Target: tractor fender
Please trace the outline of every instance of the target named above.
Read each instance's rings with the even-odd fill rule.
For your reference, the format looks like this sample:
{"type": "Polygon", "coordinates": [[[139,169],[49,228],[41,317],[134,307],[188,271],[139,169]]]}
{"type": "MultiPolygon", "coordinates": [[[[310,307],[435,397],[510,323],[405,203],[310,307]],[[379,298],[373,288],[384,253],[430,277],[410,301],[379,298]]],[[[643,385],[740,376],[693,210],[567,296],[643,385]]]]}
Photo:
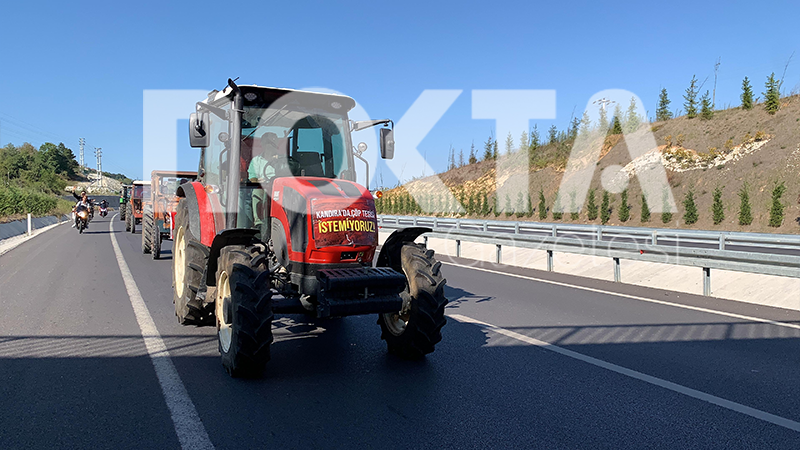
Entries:
{"type": "Polygon", "coordinates": [[[387,239],[381,248],[377,263],[377,267],[390,267],[402,273],[401,250],[405,244],[414,242],[416,238],[425,233],[434,231],[430,228],[424,227],[410,227],[394,231],[387,239]]]}
{"type": "Polygon", "coordinates": [[[214,237],[211,247],[206,270],[206,285],[211,286],[216,286],[216,274],[218,266],[218,260],[222,249],[230,245],[243,245],[248,246],[253,244],[259,242],[255,237],[256,233],[260,230],[252,229],[236,229],[224,230],[214,237]]]}
{"type": "Polygon", "coordinates": [[[187,200],[189,209],[189,227],[193,236],[198,237],[203,245],[210,247],[216,234],[216,228],[210,200],[201,182],[192,182],[181,185],[177,190],[177,196],[187,200]]]}

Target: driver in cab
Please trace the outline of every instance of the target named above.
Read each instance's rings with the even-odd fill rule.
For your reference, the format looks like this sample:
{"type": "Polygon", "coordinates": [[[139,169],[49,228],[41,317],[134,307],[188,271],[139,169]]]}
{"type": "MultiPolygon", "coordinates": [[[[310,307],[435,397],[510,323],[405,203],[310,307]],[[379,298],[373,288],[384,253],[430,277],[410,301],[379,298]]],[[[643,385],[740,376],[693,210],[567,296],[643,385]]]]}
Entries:
{"type": "Polygon", "coordinates": [[[259,152],[254,155],[248,167],[248,178],[250,182],[260,183],[263,188],[254,190],[252,196],[252,204],[254,215],[254,226],[260,226],[263,218],[268,216],[268,196],[264,193],[271,191],[272,180],[278,176],[290,176],[294,173],[292,163],[285,151],[281,151],[280,141],[275,133],[267,132],[260,137],[259,144],[259,152]]]}

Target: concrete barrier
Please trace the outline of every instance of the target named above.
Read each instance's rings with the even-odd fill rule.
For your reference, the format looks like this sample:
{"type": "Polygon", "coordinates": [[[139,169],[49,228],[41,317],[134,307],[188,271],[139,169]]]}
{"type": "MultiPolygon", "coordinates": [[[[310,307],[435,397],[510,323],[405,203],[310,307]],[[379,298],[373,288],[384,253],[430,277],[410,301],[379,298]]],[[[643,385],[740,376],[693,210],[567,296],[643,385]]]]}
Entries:
{"type": "MultiPolygon", "coordinates": [[[[0,240],[1,240],[25,234],[27,231],[27,220],[20,220],[1,224],[0,225],[0,240]]],[[[32,218],[32,227],[34,230],[58,223],[66,219],[66,217],[62,216],[59,221],[59,216],[47,216],[43,217],[32,218]]]]}

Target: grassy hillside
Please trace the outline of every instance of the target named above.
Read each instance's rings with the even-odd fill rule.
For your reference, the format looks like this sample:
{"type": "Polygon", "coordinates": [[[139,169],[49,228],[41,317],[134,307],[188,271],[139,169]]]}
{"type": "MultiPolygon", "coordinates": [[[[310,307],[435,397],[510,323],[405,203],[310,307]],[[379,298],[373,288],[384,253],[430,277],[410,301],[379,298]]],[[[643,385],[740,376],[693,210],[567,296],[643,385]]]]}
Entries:
{"type": "MultiPolygon", "coordinates": [[[[620,220],[621,194],[610,194],[610,225],[619,225],[785,233],[800,233],[800,95],[781,99],[781,109],[774,115],[768,114],[760,104],[750,111],[738,108],[716,111],[711,119],[681,117],[649,124],[657,143],[648,157],[660,158],[667,171],[667,177],[679,210],[666,224],[660,214],[653,213],[648,222],[641,221],[642,190],[635,175],[628,180],[628,203],[631,217],[625,222],[620,220]],[[779,201],[785,211],[784,219],[779,227],[769,226],[773,189],[781,182],[786,188],[779,201]],[[740,191],[746,184],[753,218],[751,225],[739,225],[740,191]],[[683,217],[686,211],[683,201],[691,190],[699,214],[696,223],[687,224],[683,217]],[[713,192],[719,187],[725,218],[720,224],[714,225],[712,212],[713,192]]],[[[560,141],[541,146],[528,152],[517,152],[496,160],[490,159],[452,169],[436,176],[459,199],[463,212],[455,214],[456,206],[444,204],[441,187],[431,176],[388,190],[378,204],[382,213],[422,213],[422,209],[408,196],[408,191],[414,192],[420,202],[439,211],[449,211],[438,215],[463,217],[540,220],[539,192],[545,196],[546,220],[579,223],[600,223],[602,219],[588,220],[586,201],[576,217],[568,213],[553,217],[553,205],[575,138],[562,133],[560,141]],[[526,170],[529,174],[528,190],[532,205],[520,194],[519,198],[496,198],[495,186],[518,182],[526,170]],[[507,214],[503,211],[508,204],[525,213],[507,214]],[[497,163],[511,169],[502,170],[503,179],[496,179],[497,163]]],[[[641,166],[647,158],[639,158],[633,164],[623,135],[610,134],[604,138],[603,149],[590,185],[596,192],[596,205],[601,206],[603,191],[600,174],[609,166],[620,166],[628,170],[641,166]]],[[[569,197],[565,195],[562,201],[569,202],[569,197]]],[[[648,199],[651,207],[654,199],[648,199]]]]}

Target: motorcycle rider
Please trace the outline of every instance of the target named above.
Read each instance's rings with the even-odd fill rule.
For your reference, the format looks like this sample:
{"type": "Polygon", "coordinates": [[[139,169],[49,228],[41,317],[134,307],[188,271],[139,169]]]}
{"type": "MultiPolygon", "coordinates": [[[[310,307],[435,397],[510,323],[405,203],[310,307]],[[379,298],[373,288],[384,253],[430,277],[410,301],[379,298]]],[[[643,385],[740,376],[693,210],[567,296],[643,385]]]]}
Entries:
{"type": "MultiPolygon", "coordinates": [[[[75,228],[77,225],[77,219],[76,212],[77,208],[81,205],[85,207],[91,212],[91,203],[86,192],[87,191],[83,191],[78,202],[76,204],[72,209],[73,223],[72,227],[75,228]]],[[[89,229],[88,228],[88,220],[85,228],[89,229]]],[[[72,196],[75,196],[74,192],[72,196]]],[[[91,213],[90,216],[91,219],[91,213]]]]}
{"type": "Polygon", "coordinates": [[[101,210],[101,212],[106,211],[104,214],[104,217],[106,213],[107,214],[108,203],[105,199],[100,202],[99,206],[101,210]]]}

